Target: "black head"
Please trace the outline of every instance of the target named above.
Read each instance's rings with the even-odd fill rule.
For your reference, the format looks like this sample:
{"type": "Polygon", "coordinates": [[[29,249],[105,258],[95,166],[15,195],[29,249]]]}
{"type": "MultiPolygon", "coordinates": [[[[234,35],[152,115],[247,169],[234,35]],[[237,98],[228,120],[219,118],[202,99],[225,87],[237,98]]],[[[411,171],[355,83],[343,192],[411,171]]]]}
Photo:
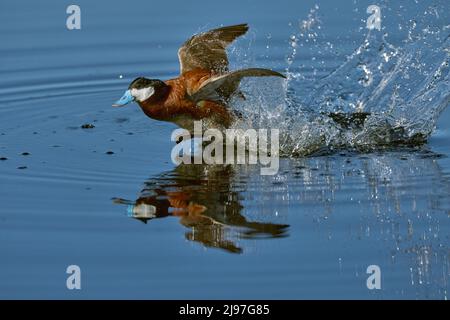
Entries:
{"type": "Polygon", "coordinates": [[[161,87],[165,87],[166,85],[163,81],[156,79],[149,79],[142,77],[138,77],[131,82],[129,86],[129,89],[135,89],[139,90],[144,88],[151,87],[155,88],[155,90],[161,87]]]}

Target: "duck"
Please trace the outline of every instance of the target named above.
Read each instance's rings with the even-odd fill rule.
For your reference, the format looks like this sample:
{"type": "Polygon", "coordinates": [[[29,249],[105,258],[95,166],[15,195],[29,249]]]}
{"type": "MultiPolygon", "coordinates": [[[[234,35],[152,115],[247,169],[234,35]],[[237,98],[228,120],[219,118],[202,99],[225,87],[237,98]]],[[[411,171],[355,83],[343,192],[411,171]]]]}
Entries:
{"type": "Polygon", "coordinates": [[[146,116],[154,120],[170,122],[193,133],[194,121],[202,120],[202,125],[210,128],[225,129],[230,127],[240,115],[230,107],[230,100],[236,96],[246,99],[243,94],[238,88],[242,79],[248,77],[277,77],[286,78],[283,74],[272,70],[261,68],[249,68],[230,71],[226,49],[234,40],[243,35],[249,30],[248,24],[239,24],[214,29],[194,35],[179,48],[178,53],[180,68],[180,75],[176,78],[167,80],[149,79],[141,76],[133,80],[121,98],[114,103],[113,107],[122,107],[132,102],[136,102],[140,107],[146,116]]]}

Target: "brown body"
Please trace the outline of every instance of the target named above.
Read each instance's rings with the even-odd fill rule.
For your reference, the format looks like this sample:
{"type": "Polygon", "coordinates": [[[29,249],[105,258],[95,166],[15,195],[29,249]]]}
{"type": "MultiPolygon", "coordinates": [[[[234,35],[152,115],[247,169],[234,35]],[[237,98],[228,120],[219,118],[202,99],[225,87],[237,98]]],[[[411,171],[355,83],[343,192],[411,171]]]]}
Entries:
{"type": "Polygon", "coordinates": [[[190,99],[190,95],[198,90],[202,84],[213,76],[212,71],[197,69],[183,73],[180,77],[165,81],[165,83],[168,86],[147,100],[139,103],[144,113],[149,117],[157,120],[173,122],[185,129],[192,130],[194,120],[206,120],[210,126],[225,127],[229,127],[233,121],[233,117],[228,108],[219,102],[209,101],[201,101],[197,103],[190,99]]]}

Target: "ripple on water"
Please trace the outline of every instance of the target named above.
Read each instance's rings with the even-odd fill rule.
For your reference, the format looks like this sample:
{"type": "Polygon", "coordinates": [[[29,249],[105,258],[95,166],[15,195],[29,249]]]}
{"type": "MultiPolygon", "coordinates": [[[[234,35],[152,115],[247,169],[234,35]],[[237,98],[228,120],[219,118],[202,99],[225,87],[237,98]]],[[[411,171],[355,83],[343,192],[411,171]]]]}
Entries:
{"type": "MultiPolygon", "coordinates": [[[[315,153],[314,157],[280,159],[280,171],[274,176],[261,176],[259,166],[174,167],[170,161],[172,125],[146,119],[135,105],[120,110],[111,108],[111,102],[120,95],[131,79],[139,75],[165,79],[177,75],[176,47],[189,35],[181,34],[180,22],[165,24],[166,32],[140,38],[143,34],[127,29],[132,26],[141,31],[145,24],[134,16],[111,32],[109,20],[96,20],[95,25],[78,34],[58,33],[58,41],[38,36],[42,29],[26,31],[30,42],[12,42],[26,27],[0,32],[7,39],[0,51],[6,62],[0,66],[0,177],[2,182],[0,224],[3,241],[2,254],[8,262],[0,277],[10,289],[22,284],[25,291],[52,288],[55,268],[77,258],[93,270],[109,270],[107,274],[122,279],[120,293],[169,295],[186,293],[193,297],[215,292],[226,295],[273,297],[273,292],[289,298],[325,294],[334,297],[375,297],[363,291],[367,264],[379,263],[389,280],[382,297],[443,298],[448,286],[448,222],[450,188],[447,135],[439,136],[443,154],[427,150],[426,146],[399,148],[361,149],[399,136],[398,130],[387,136],[382,132],[404,126],[406,136],[419,132],[429,133],[439,112],[448,105],[448,59],[440,49],[449,43],[436,38],[413,37],[418,40],[402,46],[392,46],[389,38],[360,33],[352,39],[325,35],[315,8],[307,19],[293,24],[291,35],[280,31],[262,44],[251,36],[231,49],[233,68],[258,65],[287,71],[288,82],[277,82],[272,79],[244,82],[248,100],[235,108],[248,112],[249,124],[284,129],[285,155],[315,153]],[[362,132],[356,128],[344,130],[322,113],[366,111],[377,113],[362,132]],[[41,275],[33,284],[21,282],[30,265],[41,275]],[[217,248],[230,253],[247,255],[236,258],[199,248],[217,248]],[[162,220],[153,221],[154,207],[162,220]],[[332,154],[321,149],[330,145],[334,147],[332,154]],[[177,272],[180,259],[188,262],[177,272]],[[428,66],[413,64],[415,57],[428,66]],[[350,48],[355,50],[346,60],[345,53],[350,48]]],[[[439,32],[440,39],[444,40],[448,28],[439,32]]],[[[276,30],[278,21],[265,27],[276,30]]],[[[104,281],[110,289],[113,283],[104,281]]]]}

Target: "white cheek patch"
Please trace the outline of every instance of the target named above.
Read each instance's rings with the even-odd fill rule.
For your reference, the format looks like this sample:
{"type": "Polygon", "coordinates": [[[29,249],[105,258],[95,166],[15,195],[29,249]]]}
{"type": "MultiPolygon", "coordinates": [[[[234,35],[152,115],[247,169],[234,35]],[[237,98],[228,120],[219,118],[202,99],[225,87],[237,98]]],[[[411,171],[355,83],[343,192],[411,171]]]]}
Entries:
{"type": "Polygon", "coordinates": [[[154,88],[152,87],[145,87],[147,88],[137,89],[131,89],[131,94],[137,101],[142,102],[146,100],[151,97],[154,93],[154,88]]]}

